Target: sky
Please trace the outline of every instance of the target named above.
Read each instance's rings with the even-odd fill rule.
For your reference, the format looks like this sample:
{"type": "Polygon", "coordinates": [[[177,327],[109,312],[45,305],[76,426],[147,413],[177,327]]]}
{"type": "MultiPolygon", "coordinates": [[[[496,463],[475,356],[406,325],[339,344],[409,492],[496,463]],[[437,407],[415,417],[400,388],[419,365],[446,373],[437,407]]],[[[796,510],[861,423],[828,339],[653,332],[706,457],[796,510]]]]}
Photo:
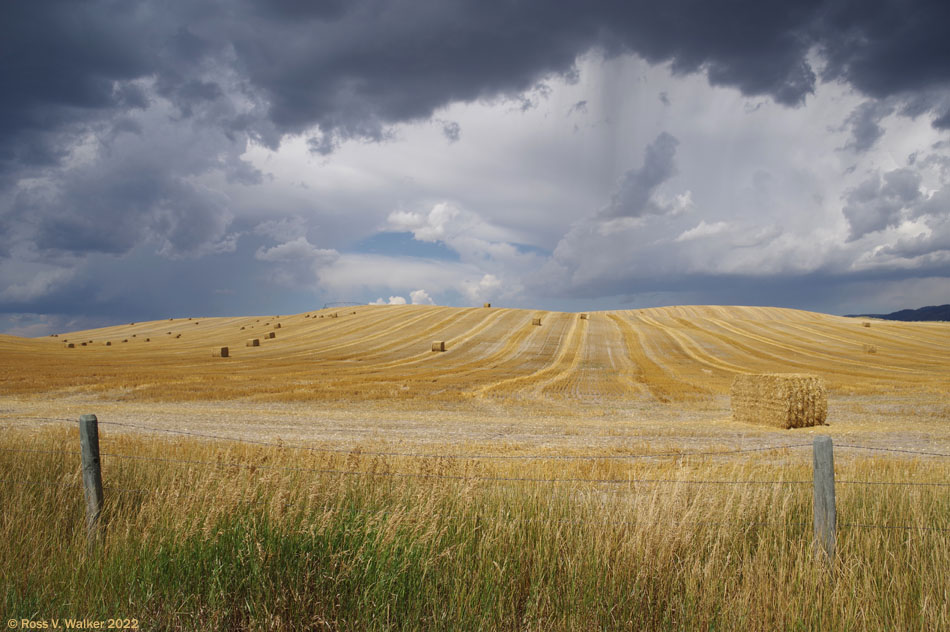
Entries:
{"type": "Polygon", "coordinates": [[[834,313],[880,313],[950,301],[950,2],[875,0],[590,1],[534,0],[221,0],[40,0],[0,3],[0,333],[28,336],[126,322],[174,317],[298,313],[335,301],[500,306],[577,311],[687,304],[770,305],[834,313]]]}

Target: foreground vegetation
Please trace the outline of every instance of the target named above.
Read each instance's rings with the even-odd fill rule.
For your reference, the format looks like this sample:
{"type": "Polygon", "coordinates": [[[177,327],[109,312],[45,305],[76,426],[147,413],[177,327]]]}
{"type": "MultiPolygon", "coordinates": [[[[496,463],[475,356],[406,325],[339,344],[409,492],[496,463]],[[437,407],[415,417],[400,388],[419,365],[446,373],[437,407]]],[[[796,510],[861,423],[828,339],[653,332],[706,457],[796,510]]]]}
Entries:
{"type": "MultiPolygon", "coordinates": [[[[78,455],[21,450],[78,450],[76,430],[9,427],[5,432],[0,458],[7,480],[0,489],[0,597],[6,618],[135,617],[143,629],[419,629],[584,630],[607,629],[947,629],[950,624],[950,533],[932,530],[867,528],[852,525],[921,525],[950,528],[950,487],[838,484],[839,556],[830,569],[816,560],[811,541],[810,449],[800,448],[764,453],[648,460],[542,461],[438,459],[282,450],[264,446],[104,434],[102,444],[105,491],[104,540],[96,553],[86,554],[78,455]],[[487,481],[488,477],[558,479],[759,481],[755,484],[625,483],[487,481]],[[360,471],[360,476],[311,470],[360,471]],[[116,454],[167,460],[119,458],[116,454]]],[[[947,482],[949,461],[871,458],[840,452],[836,471],[839,481],[947,482]]]]}

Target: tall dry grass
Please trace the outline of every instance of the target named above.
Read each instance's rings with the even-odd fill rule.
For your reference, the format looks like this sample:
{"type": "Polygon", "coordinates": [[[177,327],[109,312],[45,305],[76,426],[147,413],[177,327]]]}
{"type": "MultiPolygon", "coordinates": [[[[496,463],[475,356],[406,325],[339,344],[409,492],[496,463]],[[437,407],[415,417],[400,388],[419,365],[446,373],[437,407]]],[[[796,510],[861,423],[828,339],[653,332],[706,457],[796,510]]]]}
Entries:
{"type": "MultiPolygon", "coordinates": [[[[102,433],[105,541],[96,555],[86,554],[76,431],[7,428],[0,448],[67,451],[71,453],[0,451],[4,482],[0,487],[0,583],[7,618],[136,617],[145,629],[341,629],[578,630],[611,629],[948,629],[950,619],[950,532],[843,525],[922,525],[950,528],[950,487],[838,484],[838,560],[830,569],[816,560],[811,541],[811,486],[810,462],[810,449],[711,457],[660,458],[644,461],[497,461],[373,456],[359,453],[314,453],[240,444],[102,433]],[[605,484],[482,480],[489,477],[556,479],[663,479],[680,482],[605,484]],[[686,481],[760,481],[756,484],[691,484],[686,481]]],[[[838,452],[837,477],[840,481],[948,482],[950,461],[871,457],[838,452]]]]}

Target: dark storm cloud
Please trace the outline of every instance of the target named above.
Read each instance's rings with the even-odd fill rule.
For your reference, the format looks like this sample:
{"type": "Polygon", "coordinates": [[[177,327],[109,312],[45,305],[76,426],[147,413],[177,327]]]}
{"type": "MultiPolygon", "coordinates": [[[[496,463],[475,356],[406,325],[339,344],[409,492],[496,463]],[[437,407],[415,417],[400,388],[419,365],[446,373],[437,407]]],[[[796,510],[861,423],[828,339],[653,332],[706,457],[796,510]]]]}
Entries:
{"type": "Polygon", "coordinates": [[[845,123],[850,129],[852,137],[844,148],[851,149],[857,152],[863,152],[870,149],[885,132],[879,122],[894,111],[894,107],[885,102],[877,101],[867,101],[856,108],[849,116],[845,123]]]}
{"type": "MultiPolygon", "coordinates": [[[[0,162],[5,169],[28,164],[51,164],[61,157],[71,135],[96,116],[147,105],[149,97],[128,81],[152,77],[157,94],[174,101],[184,117],[192,116],[195,106],[226,97],[228,90],[213,78],[215,69],[227,68],[237,74],[243,94],[266,105],[256,116],[223,117],[216,122],[274,144],[282,133],[301,133],[319,125],[315,149],[326,152],[347,137],[382,138],[387,124],[426,117],[445,104],[525,91],[550,73],[570,74],[576,56],[596,46],[609,55],[632,50],[652,62],[670,61],[677,72],[704,71],[712,83],[737,87],[748,95],[768,95],[782,104],[797,105],[815,89],[815,74],[805,56],[815,44],[828,56],[827,78],[843,78],[874,97],[932,91],[916,108],[942,107],[933,90],[943,91],[950,81],[950,38],[944,37],[950,6],[943,2],[749,0],[730,3],[729,8],[701,0],[571,3],[538,0],[512,3],[392,1],[365,0],[361,2],[291,0],[210,4],[91,0],[84,2],[6,2],[0,10],[0,84],[5,88],[0,104],[0,162]]],[[[935,112],[939,122],[950,116],[950,109],[935,112]]]]}
{"type": "Polygon", "coordinates": [[[663,132],[646,148],[643,165],[639,168],[628,171],[623,177],[609,204],[600,211],[599,216],[603,218],[638,217],[649,214],[663,214],[673,210],[668,206],[656,201],[654,195],[658,187],[671,178],[676,173],[675,156],[678,140],[667,132],[663,132]]]}
{"type": "Polygon", "coordinates": [[[843,211],[849,223],[851,231],[850,240],[857,239],[867,234],[898,225],[906,211],[915,205],[922,197],[920,190],[921,178],[919,174],[911,169],[905,168],[888,172],[882,176],[875,174],[848,193],[843,211]]]}

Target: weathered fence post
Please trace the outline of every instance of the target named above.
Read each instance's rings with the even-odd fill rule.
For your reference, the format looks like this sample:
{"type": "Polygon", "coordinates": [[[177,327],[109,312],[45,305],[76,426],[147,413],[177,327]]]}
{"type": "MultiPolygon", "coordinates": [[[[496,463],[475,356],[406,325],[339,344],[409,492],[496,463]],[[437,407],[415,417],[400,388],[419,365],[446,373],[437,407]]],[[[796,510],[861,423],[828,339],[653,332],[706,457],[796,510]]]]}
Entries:
{"type": "Polygon", "coordinates": [[[99,540],[99,521],[103,504],[103,498],[99,448],[98,423],[96,415],[86,414],[79,417],[82,470],[82,474],[86,503],[86,525],[88,545],[91,550],[96,546],[99,540]]]}
{"type": "Polygon", "coordinates": [[[836,541],[836,516],[834,474],[833,447],[832,438],[825,436],[814,438],[813,450],[814,478],[814,537],[829,562],[834,560],[836,541]]]}

